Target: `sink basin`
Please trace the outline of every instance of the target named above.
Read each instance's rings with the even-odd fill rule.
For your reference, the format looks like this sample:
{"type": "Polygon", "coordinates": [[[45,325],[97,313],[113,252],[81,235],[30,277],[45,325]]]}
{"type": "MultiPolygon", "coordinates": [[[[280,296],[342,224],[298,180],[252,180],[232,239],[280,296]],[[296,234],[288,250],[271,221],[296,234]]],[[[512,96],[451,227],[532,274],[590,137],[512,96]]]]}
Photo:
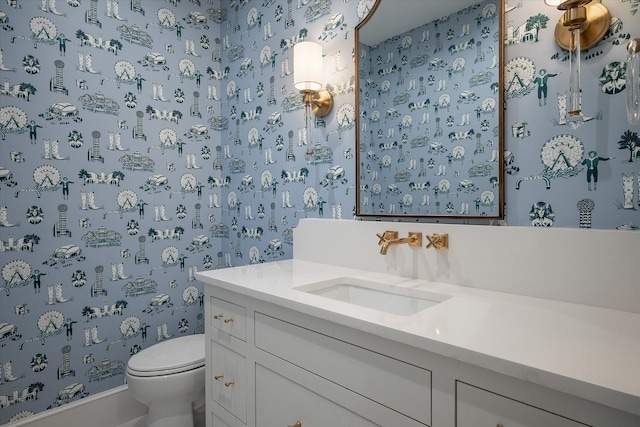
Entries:
{"type": "Polygon", "coordinates": [[[449,296],[420,290],[401,288],[351,277],[343,277],[297,287],[296,290],[367,308],[403,316],[411,315],[434,306],[450,298],[449,296]]]}

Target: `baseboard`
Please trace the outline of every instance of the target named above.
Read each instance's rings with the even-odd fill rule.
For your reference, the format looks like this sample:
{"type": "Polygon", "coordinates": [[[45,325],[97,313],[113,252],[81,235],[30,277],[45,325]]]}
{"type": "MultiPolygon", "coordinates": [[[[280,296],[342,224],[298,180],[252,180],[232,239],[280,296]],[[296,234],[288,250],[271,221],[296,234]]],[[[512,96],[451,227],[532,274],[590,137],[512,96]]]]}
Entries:
{"type": "Polygon", "coordinates": [[[70,426],[115,427],[119,426],[143,416],[148,412],[147,406],[140,403],[133,398],[128,391],[127,385],[122,385],[101,393],[96,394],[66,405],[40,413],[28,418],[4,425],[8,427],[37,427],[70,426]]]}

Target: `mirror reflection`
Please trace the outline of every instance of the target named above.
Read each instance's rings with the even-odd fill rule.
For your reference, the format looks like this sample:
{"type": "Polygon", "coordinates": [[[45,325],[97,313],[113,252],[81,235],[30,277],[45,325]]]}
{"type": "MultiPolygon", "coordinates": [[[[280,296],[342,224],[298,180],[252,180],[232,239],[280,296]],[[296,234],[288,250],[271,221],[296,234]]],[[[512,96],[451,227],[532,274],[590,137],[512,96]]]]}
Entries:
{"type": "Polygon", "coordinates": [[[503,6],[501,0],[378,0],[372,12],[356,29],[358,111],[357,134],[358,154],[357,216],[398,216],[468,218],[502,218],[503,192],[501,187],[503,144],[500,130],[502,126],[502,26],[503,6]]]}

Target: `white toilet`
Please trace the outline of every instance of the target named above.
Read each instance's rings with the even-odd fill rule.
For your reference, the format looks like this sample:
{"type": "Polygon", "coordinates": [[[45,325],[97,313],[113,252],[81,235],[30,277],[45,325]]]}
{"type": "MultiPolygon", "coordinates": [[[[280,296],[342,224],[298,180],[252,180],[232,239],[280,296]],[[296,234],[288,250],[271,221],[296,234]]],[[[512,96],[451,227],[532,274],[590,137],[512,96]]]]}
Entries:
{"type": "Polygon", "coordinates": [[[205,386],[205,334],[197,334],[170,339],[151,346],[134,355],[129,359],[126,376],[129,391],[134,398],[149,407],[149,412],[146,419],[146,425],[150,427],[190,427],[194,426],[193,411],[194,402],[204,402],[205,386]]]}

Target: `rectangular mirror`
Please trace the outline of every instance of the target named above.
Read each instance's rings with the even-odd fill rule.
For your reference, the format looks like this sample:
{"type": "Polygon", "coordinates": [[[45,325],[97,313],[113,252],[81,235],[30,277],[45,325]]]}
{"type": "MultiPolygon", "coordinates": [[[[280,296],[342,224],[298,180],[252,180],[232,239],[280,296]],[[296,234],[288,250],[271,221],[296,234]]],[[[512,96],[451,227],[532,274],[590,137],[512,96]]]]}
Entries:
{"type": "Polygon", "coordinates": [[[355,29],[357,109],[356,137],[357,145],[357,217],[417,217],[471,219],[503,219],[504,192],[503,187],[503,67],[504,35],[503,28],[504,0],[376,0],[371,11],[355,29]]]}

